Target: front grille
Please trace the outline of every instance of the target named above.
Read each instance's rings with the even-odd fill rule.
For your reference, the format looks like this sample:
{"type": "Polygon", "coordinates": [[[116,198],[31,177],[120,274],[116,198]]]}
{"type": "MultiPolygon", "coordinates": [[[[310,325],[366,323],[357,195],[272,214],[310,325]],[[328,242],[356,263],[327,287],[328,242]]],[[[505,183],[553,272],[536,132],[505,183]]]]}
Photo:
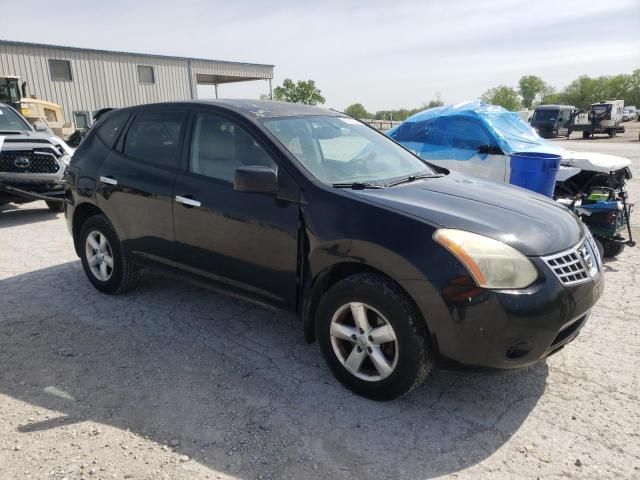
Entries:
{"type": "Polygon", "coordinates": [[[36,151],[6,151],[0,153],[0,172],[15,173],[29,173],[54,174],[59,171],[60,166],[55,157],[52,153],[36,151]]]}
{"type": "Polygon", "coordinates": [[[560,253],[545,257],[543,259],[563,285],[572,285],[582,283],[589,280],[597,273],[599,265],[599,255],[595,246],[590,237],[588,237],[571,249],[560,253]]]}

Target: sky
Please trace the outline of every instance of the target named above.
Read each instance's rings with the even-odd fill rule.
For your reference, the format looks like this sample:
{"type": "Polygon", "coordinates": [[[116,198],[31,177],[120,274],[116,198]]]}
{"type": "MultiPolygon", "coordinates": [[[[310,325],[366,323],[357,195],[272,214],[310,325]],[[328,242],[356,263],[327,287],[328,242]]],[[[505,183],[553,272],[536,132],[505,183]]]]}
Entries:
{"type": "MultiPolygon", "coordinates": [[[[0,12],[16,11],[16,16],[0,26],[0,39],[113,50],[274,64],[274,88],[285,78],[316,81],[329,107],[340,109],[359,101],[370,111],[417,107],[438,96],[448,104],[479,97],[486,89],[499,85],[516,86],[521,75],[534,74],[560,89],[580,75],[596,76],[629,73],[640,67],[640,0],[585,1],[581,0],[424,0],[420,1],[388,0],[325,0],[314,2],[300,0],[164,1],[131,0],[89,1],[58,1],[0,0],[0,12]]],[[[219,96],[231,98],[257,98],[269,90],[265,81],[219,86],[219,96]]],[[[214,91],[199,87],[199,97],[212,97],[214,91]]]]}

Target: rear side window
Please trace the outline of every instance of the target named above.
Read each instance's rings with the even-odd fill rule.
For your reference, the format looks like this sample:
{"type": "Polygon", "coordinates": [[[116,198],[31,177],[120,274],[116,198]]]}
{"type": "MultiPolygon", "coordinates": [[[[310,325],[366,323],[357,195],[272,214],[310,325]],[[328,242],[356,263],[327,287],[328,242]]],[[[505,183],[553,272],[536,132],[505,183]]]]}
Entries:
{"type": "Polygon", "coordinates": [[[124,153],[131,157],[158,165],[177,168],[178,162],[179,141],[185,118],[185,112],[149,112],[138,114],[127,131],[124,146],[124,153]]]}
{"type": "Polygon", "coordinates": [[[129,112],[122,112],[114,111],[107,114],[98,122],[94,128],[96,129],[96,135],[110,148],[112,148],[127,120],[129,116],[129,112]]]}

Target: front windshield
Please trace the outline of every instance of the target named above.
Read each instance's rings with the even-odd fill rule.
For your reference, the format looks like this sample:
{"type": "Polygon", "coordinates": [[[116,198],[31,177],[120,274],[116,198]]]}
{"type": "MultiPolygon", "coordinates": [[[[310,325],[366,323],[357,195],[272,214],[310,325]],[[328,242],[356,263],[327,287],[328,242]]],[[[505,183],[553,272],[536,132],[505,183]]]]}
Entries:
{"type": "Polygon", "coordinates": [[[385,136],[351,118],[334,116],[307,116],[303,117],[284,117],[263,120],[263,124],[298,161],[307,170],[320,181],[331,184],[342,183],[382,183],[410,176],[435,174],[426,164],[385,136]]]}
{"type": "Polygon", "coordinates": [[[0,132],[5,131],[30,131],[31,129],[29,125],[13,110],[11,108],[5,107],[0,106],[0,132]]]}
{"type": "Polygon", "coordinates": [[[548,110],[544,109],[542,110],[536,110],[532,118],[533,121],[541,122],[551,122],[555,121],[558,115],[558,110],[548,110]]]}

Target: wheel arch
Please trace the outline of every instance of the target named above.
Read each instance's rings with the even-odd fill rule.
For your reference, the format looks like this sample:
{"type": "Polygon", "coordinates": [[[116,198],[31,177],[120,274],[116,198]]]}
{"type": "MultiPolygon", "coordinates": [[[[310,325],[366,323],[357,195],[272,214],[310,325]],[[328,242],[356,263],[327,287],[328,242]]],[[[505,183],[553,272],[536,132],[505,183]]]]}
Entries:
{"type": "MultiPolygon", "coordinates": [[[[402,282],[395,279],[388,273],[371,265],[353,261],[338,262],[326,267],[316,275],[314,276],[306,290],[301,306],[301,310],[300,314],[303,322],[303,328],[305,341],[312,343],[316,340],[315,335],[315,329],[316,313],[318,305],[323,295],[334,285],[342,280],[351,276],[363,273],[370,273],[378,275],[384,278],[399,288],[413,305],[425,324],[430,337],[431,333],[428,323],[414,297],[402,282]]],[[[431,338],[432,347],[436,352],[437,346],[435,339],[431,338]]]]}
{"type": "Polygon", "coordinates": [[[79,245],[79,236],[82,229],[82,225],[86,222],[87,219],[95,215],[104,215],[104,212],[97,206],[91,203],[85,202],[76,206],[74,210],[72,222],[72,235],[74,243],[74,247],[77,255],[80,256],[79,245]]]}

